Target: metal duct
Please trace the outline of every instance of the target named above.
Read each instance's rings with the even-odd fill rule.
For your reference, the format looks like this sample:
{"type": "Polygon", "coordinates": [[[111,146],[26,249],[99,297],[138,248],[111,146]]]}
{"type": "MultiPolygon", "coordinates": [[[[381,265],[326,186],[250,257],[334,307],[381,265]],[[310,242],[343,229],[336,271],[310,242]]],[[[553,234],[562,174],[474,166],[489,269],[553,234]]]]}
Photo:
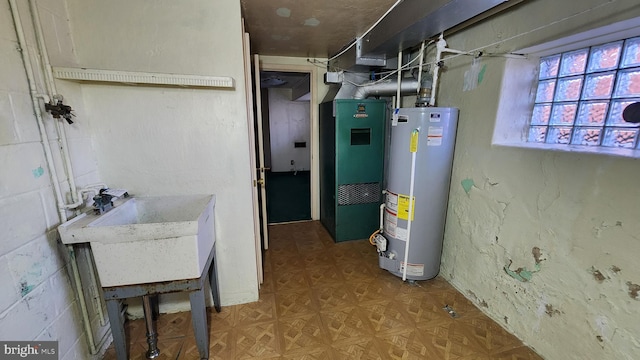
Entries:
{"type": "MultiPolygon", "coordinates": [[[[327,73],[325,83],[333,84],[322,102],[338,99],[365,99],[372,96],[394,96],[397,92],[397,77],[395,78],[382,81],[368,81],[369,74],[363,73],[327,73]]],[[[401,84],[401,95],[408,95],[412,93],[417,94],[419,84],[416,78],[407,77],[402,79],[401,84]]]]}
{"type": "Polygon", "coordinates": [[[329,63],[329,68],[348,69],[360,69],[364,66],[372,66],[371,59],[378,61],[374,66],[386,66],[379,62],[393,57],[400,51],[415,46],[425,39],[430,38],[447,30],[462,24],[468,25],[475,22],[471,19],[479,19],[483,13],[495,8],[496,12],[502,11],[511,6],[519,3],[524,0],[404,0],[367,35],[353,48],[329,63]]]}
{"type": "MultiPolygon", "coordinates": [[[[397,89],[397,79],[395,79],[368,85],[364,84],[356,88],[355,92],[352,96],[353,99],[364,99],[373,96],[389,96],[396,95],[397,89]]],[[[418,84],[419,86],[417,79],[411,78],[406,78],[401,80],[401,95],[417,94],[418,84]]]]}

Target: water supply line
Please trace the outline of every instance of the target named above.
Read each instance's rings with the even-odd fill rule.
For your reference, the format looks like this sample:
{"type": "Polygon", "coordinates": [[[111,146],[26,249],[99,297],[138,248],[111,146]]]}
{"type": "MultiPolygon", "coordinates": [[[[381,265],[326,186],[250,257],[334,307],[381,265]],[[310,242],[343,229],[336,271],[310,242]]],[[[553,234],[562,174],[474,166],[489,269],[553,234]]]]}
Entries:
{"type": "MultiPolygon", "coordinates": [[[[35,30],[36,40],[42,63],[46,87],[52,102],[63,99],[57,92],[51,65],[47,50],[39,14],[35,0],[29,0],[30,10],[35,30]]],[[[78,200],[76,192],[76,185],[69,153],[66,132],[62,123],[62,119],[54,119],[58,136],[58,142],[62,152],[66,174],[69,185],[71,195],[71,199],[75,204],[78,200]]],[[[66,209],[72,209],[74,208],[65,206],[66,209]]]]}
{"type": "MultiPolygon", "coordinates": [[[[37,122],[50,179],[54,191],[54,195],[56,199],[58,215],[61,223],[67,221],[68,219],[60,185],[58,181],[58,176],[53,157],[50,142],[44,123],[40,106],[39,99],[50,100],[47,95],[38,94],[31,60],[28,53],[28,49],[24,31],[16,0],[9,0],[10,7],[18,42],[19,50],[21,54],[26,74],[34,112],[37,122]]],[[[79,292],[78,300],[80,305],[83,318],[83,322],[90,348],[91,354],[96,354],[97,350],[92,330],[90,326],[89,317],[85,301],[80,288],[75,291],[79,292]]],[[[68,245],[67,248],[69,252],[74,280],[78,286],[81,286],[79,282],[79,272],[72,245],[68,245]]],[[[108,330],[101,342],[102,345],[107,340],[109,332],[108,330]]],[[[33,13],[34,8],[31,9],[33,13]]]]}
{"type": "Polygon", "coordinates": [[[404,264],[402,280],[406,281],[407,270],[408,266],[408,259],[411,236],[411,227],[413,220],[413,211],[414,203],[413,199],[414,193],[415,176],[416,160],[420,127],[418,127],[411,132],[410,151],[412,153],[411,166],[410,179],[409,202],[407,220],[407,237],[405,245],[404,264]]]}
{"type": "MultiPolygon", "coordinates": [[[[382,234],[384,227],[384,211],[386,207],[386,204],[384,203],[383,202],[380,206],[380,212],[379,229],[382,234]]],[[[386,191],[383,191],[383,195],[386,194],[386,191]]]]}
{"type": "Polygon", "coordinates": [[[32,65],[28,52],[25,36],[18,10],[16,0],[9,0],[15,28],[18,40],[19,50],[21,54],[27,77],[34,113],[36,117],[45,156],[47,167],[54,190],[55,198],[56,196],[58,214],[61,221],[66,220],[66,212],[63,206],[64,202],[62,198],[61,191],[56,170],[54,164],[50,143],[42,117],[42,113],[38,99],[44,95],[38,94],[32,65]]]}
{"type": "MultiPolygon", "coordinates": [[[[64,209],[76,209],[84,204],[83,193],[95,193],[96,196],[101,188],[108,188],[104,183],[87,185],[82,189],[77,189],[68,144],[68,140],[62,117],[58,119],[54,118],[55,123],[58,136],[58,142],[62,153],[67,181],[69,185],[72,204],[66,204],[64,209]]],[[[29,5],[36,36],[37,44],[42,63],[45,82],[50,98],[45,102],[63,101],[62,95],[58,94],[48,52],[37,5],[35,0],[29,0],[29,5]]],[[[103,308],[103,300],[100,294],[97,277],[95,273],[95,264],[92,253],[88,252],[84,254],[90,269],[89,273],[91,282],[90,287],[94,295],[94,304],[99,316],[101,326],[107,326],[107,318],[103,308]]],[[[72,264],[72,269],[74,278],[80,279],[76,257],[70,255],[75,255],[75,250],[71,244],[67,246],[72,264]]],[[[82,297],[84,290],[81,282],[77,282],[78,297],[82,297]]],[[[90,323],[90,319],[87,317],[86,321],[90,323]]]]}
{"type": "Polygon", "coordinates": [[[440,69],[442,60],[443,60],[442,55],[444,53],[452,53],[462,55],[471,55],[468,51],[463,51],[447,48],[447,44],[444,38],[442,32],[436,44],[436,56],[432,87],[430,100],[429,102],[429,106],[435,106],[435,99],[438,83],[440,69]]]}
{"type": "MultiPolygon", "coordinates": [[[[382,234],[384,230],[384,210],[386,206],[383,202],[380,206],[380,218],[379,227],[375,232],[370,235],[369,240],[370,244],[375,246],[376,244],[374,240],[375,236],[379,234],[382,234]]],[[[382,193],[383,195],[386,194],[386,190],[383,190],[382,193]]]]}
{"type": "MultiPolygon", "coordinates": [[[[62,153],[66,177],[68,181],[72,204],[65,204],[64,209],[76,209],[84,204],[83,193],[97,193],[96,187],[107,188],[106,184],[94,184],[85,186],[83,189],[77,189],[68,144],[68,140],[62,117],[58,119],[54,118],[58,139],[58,143],[62,153]]],[[[30,11],[35,31],[35,35],[43,69],[45,83],[50,99],[44,101],[52,103],[56,101],[62,101],[64,97],[58,94],[52,69],[37,5],[35,0],[29,0],[30,11]]],[[[92,254],[84,254],[90,269],[89,273],[91,281],[90,287],[94,295],[94,303],[97,297],[96,309],[100,320],[100,325],[103,326],[107,325],[106,315],[103,309],[103,301],[98,288],[98,283],[95,271],[95,265],[92,254]]],[[[72,268],[74,279],[80,279],[77,261],[73,245],[67,245],[67,249],[69,253],[72,264],[72,268]]],[[[77,282],[77,286],[78,298],[83,297],[84,290],[81,282],[77,282]]],[[[87,315],[86,321],[90,323],[90,320],[87,315]]]]}

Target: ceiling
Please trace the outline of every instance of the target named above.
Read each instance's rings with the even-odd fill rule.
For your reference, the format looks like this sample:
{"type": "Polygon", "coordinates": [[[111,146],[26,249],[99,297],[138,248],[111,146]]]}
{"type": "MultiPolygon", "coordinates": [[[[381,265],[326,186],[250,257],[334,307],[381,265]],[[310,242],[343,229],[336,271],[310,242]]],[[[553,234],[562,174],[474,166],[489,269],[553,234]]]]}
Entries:
{"type": "Polygon", "coordinates": [[[246,30],[250,35],[252,53],[263,55],[299,57],[309,57],[326,58],[336,53],[358,36],[362,34],[374,23],[394,4],[397,0],[333,0],[311,1],[289,0],[241,0],[242,9],[246,30]]]}
{"type": "Polygon", "coordinates": [[[290,72],[260,71],[261,83],[261,88],[292,88],[298,86],[303,86],[307,88],[307,92],[309,87],[310,76],[308,73],[290,72]]]}

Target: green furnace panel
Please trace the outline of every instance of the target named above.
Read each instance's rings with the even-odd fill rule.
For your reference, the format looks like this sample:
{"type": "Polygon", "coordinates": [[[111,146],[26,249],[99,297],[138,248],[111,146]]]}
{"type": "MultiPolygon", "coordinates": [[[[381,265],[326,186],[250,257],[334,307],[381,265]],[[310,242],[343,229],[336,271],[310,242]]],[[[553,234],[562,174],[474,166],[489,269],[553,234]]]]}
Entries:
{"type": "Polygon", "coordinates": [[[340,99],[320,104],[320,210],[321,222],[331,234],[336,242],[368,238],[379,226],[379,206],[382,200],[381,196],[383,177],[384,153],[384,137],[386,113],[386,100],[366,100],[340,99]]]}

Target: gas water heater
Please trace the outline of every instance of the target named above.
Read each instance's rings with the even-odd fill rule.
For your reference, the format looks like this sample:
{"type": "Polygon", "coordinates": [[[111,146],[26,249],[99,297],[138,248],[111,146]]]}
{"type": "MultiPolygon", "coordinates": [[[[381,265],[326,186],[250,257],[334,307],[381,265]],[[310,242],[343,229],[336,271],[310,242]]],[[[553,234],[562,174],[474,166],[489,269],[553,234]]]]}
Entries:
{"type": "Polygon", "coordinates": [[[458,114],[458,109],[450,108],[421,107],[399,109],[397,120],[392,120],[389,159],[386,176],[386,201],[380,209],[381,233],[371,237],[371,241],[377,246],[379,257],[379,267],[407,280],[426,280],[435,277],[439,272],[452,166],[458,114]]]}

